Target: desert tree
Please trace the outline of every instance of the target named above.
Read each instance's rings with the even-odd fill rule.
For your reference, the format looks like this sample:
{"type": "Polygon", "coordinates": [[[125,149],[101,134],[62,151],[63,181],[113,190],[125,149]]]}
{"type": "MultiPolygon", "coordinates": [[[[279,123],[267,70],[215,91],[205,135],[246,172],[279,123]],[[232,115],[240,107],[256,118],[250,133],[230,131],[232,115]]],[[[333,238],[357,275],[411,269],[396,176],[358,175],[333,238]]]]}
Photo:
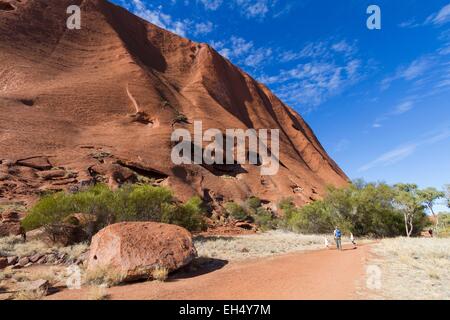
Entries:
{"type": "Polygon", "coordinates": [[[445,197],[445,192],[440,191],[435,188],[425,188],[427,189],[419,190],[418,189],[417,194],[420,200],[430,212],[433,215],[435,223],[434,230],[437,232],[439,228],[439,215],[436,214],[433,208],[436,201],[440,199],[445,197]]]}
{"type": "Polygon", "coordinates": [[[415,216],[420,209],[422,209],[422,203],[420,198],[418,194],[419,192],[418,186],[415,184],[398,184],[394,186],[396,190],[397,194],[394,199],[395,204],[398,208],[403,214],[406,234],[407,238],[412,236],[414,229],[414,220],[415,216]]]}

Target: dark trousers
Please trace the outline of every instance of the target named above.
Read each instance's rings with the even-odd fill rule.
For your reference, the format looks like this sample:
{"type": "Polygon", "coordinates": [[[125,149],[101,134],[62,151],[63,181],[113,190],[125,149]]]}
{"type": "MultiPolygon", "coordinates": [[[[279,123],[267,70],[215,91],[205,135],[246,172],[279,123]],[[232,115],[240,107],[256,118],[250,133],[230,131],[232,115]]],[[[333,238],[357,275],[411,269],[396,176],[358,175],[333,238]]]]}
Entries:
{"type": "Polygon", "coordinates": [[[335,238],[336,244],[338,250],[342,250],[341,239],[342,238],[335,238]]]}

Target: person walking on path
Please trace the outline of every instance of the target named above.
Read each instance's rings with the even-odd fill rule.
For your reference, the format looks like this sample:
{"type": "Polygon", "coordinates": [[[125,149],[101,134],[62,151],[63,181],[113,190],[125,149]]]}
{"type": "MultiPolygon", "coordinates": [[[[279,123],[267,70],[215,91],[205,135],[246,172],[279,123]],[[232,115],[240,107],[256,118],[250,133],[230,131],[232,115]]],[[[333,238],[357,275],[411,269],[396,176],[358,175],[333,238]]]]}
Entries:
{"type": "Polygon", "coordinates": [[[350,233],[350,238],[352,245],[353,243],[353,245],[354,250],[357,246],[357,245],[354,238],[353,233],[350,233]]]}
{"type": "Polygon", "coordinates": [[[328,250],[329,248],[329,242],[327,237],[324,237],[325,246],[328,250]]]}
{"type": "Polygon", "coordinates": [[[342,246],[341,241],[342,234],[339,228],[336,225],[334,232],[334,239],[335,237],[336,245],[338,250],[342,250],[342,246]]]}

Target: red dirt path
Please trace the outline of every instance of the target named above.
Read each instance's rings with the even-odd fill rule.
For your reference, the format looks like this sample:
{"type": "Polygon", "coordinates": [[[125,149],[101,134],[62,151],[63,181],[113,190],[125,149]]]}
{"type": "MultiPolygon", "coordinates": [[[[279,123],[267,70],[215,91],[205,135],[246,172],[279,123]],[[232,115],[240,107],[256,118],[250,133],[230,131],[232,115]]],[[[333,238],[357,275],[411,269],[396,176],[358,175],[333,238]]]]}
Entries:
{"type": "MultiPolygon", "coordinates": [[[[359,286],[364,283],[365,264],[370,252],[370,245],[363,245],[354,250],[347,246],[344,251],[328,250],[312,251],[242,262],[232,262],[226,265],[221,269],[202,275],[188,278],[170,280],[166,283],[148,282],[134,284],[107,289],[111,299],[173,299],[194,300],[201,299],[212,300],[219,299],[234,300],[255,299],[259,300],[272,299],[302,300],[307,299],[354,299],[363,298],[356,293],[359,286]]],[[[80,290],[67,290],[48,297],[50,299],[86,299],[89,293],[89,288],[84,288],[80,290]]]]}

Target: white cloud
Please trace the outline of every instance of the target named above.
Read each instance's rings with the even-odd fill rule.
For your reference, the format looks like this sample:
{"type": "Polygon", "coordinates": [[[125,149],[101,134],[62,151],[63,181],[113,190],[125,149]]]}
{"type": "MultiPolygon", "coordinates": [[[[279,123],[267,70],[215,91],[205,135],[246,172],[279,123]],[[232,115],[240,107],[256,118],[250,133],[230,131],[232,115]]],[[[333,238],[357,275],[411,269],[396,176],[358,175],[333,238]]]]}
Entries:
{"type": "Polygon", "coordinates": [[[270,60],[273,50],[270,48],[256,47],[252,41],[248,41],[240,37],[232,36],[229,41],[213,41],[211,44],[219,53],[229,59],[233,60],[237,63],[254,69],[259,67],[270,60]]]}
{"type": "Polygon", "coordinates": [[[337,52],[342,53],[347,55],[351,55],[357,52],[357,47],[353,44],[349,44],[347,41],[343,40],[332,45],[332,49],[337,52]]]}
{"type": "Polygon", "coordinates": [[[135,14],[144,19],[162,28],[166,29],[175,33],[181,36],[186,36],[188,30],[191,23],[189,20],[174,20],[170,15],[166,14],[162,11],[162,5],[155,8],[150,8],[145,5],[142,0],[132,0],[131,5],[125,6],[129,9],[135,14]]]}
{"type": "Polygon", "coordinates": [[[402,103],[395,107],[394,111],[391,113],[394,115],[400,115],[405,113],[409,111],[413,108],[413,102],[411,101],[406,101],[402,103]]]}
{"type": "Polygon", "coordinates": [[[223,0],[200,0],[200,2],[204,5],[205,9],[213,11],[217,10],[222,4],[223,2],[223,0]]]}
{"type": "Polygon", "coordinates": [[[263,75],[258,79],[262,82],[272,86],[275,92],[286,102],[294,106],[298,106],[306,112],[311,110],[325,101],[330,97],[340,93],[347,88],[358,81],[362,76],[363,63],[360,59],[356,57],[357,50],[356,46],[349,45],[347,41],[341,41],[334,43],[330,41],[320,41],[312,43],[308,43],[303,49],[298,52],[289,51],[281,53],[279,57],[279,61],[286,62],[297,60],[301,61],[296,66],[290,69],[280,71],[275,75],[263,75]]]}
{"type": "Polygon", "coordinates": [[[358,172],[364,172],[369,170],[375,167],[392,165],[408,157],[413,154],[416,150],[418,146],[417,144],[412,144],[410,145],[402,146],[381,155],[381,156],[358,169],[358,172]]]}
{"type": "Polygon", "coordinates": [[[261,19],[265,17],[272,7],[276,4],[277,0],[235,0],[235,5],[239,8],[243,15],[249,18],[257,18],[261,19]]]}
{"type": "Polygon", "coordinates": [[[212,32],[214,28],[214,24],[212,22],[208,21],[209,22],[204,22],[198,23],[195,25],[195,29],[194,34],[197,35],[204,35],[212,32]]]}
{"type": "Polygon", "coordinates": [[[416,142],[412,142],[402,146],[400,146],[390,151],[383,154],[374,160],[364,165],[358,169],[359,172],[363,172],[367,171],[376,167],[384,167],[395,164],[411,156],[421,147],[434,144],[447,139],[450,138],[450,127],[446,127],[440,131],[425,135],[423,138],[416,142]]]}
{"type": "Polygon", "coordinates": [[[440,11],[431,15],[426,19],[425,24],[443,25],[444,24],[450,22],[450,4],[444,6],[440,11]]]}
{"type": "Polygon", "coordinates": [[[409,81],[416,79],[420,77],[426,73],[430,69],[434,66],[434,59],[429,56],[423,56],[411,62],[408,66],[404,66],[397,69],[396,73],[392,76],[386,78],[381,82],[381,86],[383,90],[388,89],[393,82],[401,79],[409,81]]]}

